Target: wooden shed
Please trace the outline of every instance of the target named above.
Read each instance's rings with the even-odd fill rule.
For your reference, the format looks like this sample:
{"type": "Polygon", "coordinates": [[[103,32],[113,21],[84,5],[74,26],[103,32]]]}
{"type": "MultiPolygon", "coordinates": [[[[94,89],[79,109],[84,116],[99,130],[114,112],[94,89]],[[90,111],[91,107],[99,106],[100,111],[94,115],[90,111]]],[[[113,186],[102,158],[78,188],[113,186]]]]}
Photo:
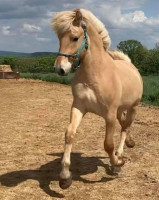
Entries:
{"type": "Polygon", "coordinates": [[[11,65],[0,65],[0,79],[19,79],[20,77],[20,73],[18,72],[13,72],[10,66],[11,65]]]}

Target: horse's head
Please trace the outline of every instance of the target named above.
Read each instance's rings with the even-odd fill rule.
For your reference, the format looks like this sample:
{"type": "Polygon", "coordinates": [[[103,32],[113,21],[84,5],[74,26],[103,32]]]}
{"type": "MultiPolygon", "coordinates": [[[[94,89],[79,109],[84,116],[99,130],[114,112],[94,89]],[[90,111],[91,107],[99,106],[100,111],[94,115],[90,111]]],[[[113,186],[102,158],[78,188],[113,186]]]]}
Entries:
{"type": "Polygon", "coordinates": [[[58,56],[55,61],[54,68],[55,66],[55,71],[59,73],[61,75],[66,75],[70,72],[72,67],[77,64],[77,63],[84,55],[84,54],[88,47],[86,27],[82,19],[82,15],[80,11],[81,10],[76,10],[73,12],[65,12],[65,15],[61,13],[56,14],[56,15],[53,20],[53,27],[58,36],[59,40],[59,51],[57,54],[58,56]]]}

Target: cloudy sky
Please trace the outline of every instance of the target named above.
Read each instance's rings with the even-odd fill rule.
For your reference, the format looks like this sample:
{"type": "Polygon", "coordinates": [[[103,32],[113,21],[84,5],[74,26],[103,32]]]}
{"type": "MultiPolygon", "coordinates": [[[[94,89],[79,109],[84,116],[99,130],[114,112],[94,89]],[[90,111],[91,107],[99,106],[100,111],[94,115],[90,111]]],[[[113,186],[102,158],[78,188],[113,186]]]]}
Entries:
{"type": "Polygon", "coordinates": [[[72,10],[76,8],[85,8],[93,12],[105,25],[109,32],[112,41],[111,48],[115,48],[120,41],[131,39],[135,39],[139,41],[148,48],[153,48],[157,42],[159,42],[159,0],[0,0],[0,50],[22,52],[51,51],[58,51],[58,41],[56,36],[53,32],[50,25],[52,17],[55,13],[64,10],[72,10]]]}

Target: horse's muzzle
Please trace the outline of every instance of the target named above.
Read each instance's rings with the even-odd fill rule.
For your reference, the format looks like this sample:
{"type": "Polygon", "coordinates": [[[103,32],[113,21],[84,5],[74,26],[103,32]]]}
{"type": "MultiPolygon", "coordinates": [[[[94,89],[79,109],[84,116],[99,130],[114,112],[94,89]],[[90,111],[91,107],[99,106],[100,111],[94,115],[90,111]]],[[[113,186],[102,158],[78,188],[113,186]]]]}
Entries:
{"type": "Polygon", "coordinates": [[[68,75],[68,72],[67,74],[63,68],[60,68],[59,72],[58,73],[59,75],[64,76],[68,75]]]}
{"type": "Polygon", "coordinates": [[[64,76],[69,75],[67,74],[71,71],[69,70],[68,70],[62,67],[58,66],[54,66],[54,70],[56,74],[57,73],[62,76],[64,76]]]}

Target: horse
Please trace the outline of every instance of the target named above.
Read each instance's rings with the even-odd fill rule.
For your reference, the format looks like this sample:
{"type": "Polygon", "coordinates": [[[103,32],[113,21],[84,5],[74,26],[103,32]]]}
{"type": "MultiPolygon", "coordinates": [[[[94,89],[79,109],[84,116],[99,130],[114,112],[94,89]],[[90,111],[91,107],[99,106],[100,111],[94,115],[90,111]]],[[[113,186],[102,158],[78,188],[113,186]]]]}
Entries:
{"type": "Polygon", "coordinates": [[[104,148],[109,156],[111,166],[117,167],[119,168],[124,165],[123,153],[124,143],[129,147],[134,147],[135,143],[132,138],[129,129],[135,117],[137,108],[142,96],[143,88],[143,84],[142,79],[136,67],[131,62],[127,55],[121,52],[108,50],[111,41],[107,30],[102,22],[90,11],[83,9],[77,9],[72,11],[63,11],[58,13],[53,17],[52,26],[58,37],[59,41],[59,50],[54,66],[57,72],[61,75],[67,75],[73,67],[77,67],[74,78],[72,81],[72,87],[73,101],[70,114],[70,122],[65,133],[65,144],[63,157],[61,162],[62,168],[61,172],[60,172],[59,185],[62,189],[66,189],[72,184],[72,176],[69,168],[71,163],[70,157],[73,139],[77,129],[82,119],[87,112],[94,113],[104,118],[106,126],[106,130],[104,142],[104,148]],[[115,151],[113,135],[114,136],[116,120],[118,120],[121,126],[120,141],[117,151],[115,151]]]}

